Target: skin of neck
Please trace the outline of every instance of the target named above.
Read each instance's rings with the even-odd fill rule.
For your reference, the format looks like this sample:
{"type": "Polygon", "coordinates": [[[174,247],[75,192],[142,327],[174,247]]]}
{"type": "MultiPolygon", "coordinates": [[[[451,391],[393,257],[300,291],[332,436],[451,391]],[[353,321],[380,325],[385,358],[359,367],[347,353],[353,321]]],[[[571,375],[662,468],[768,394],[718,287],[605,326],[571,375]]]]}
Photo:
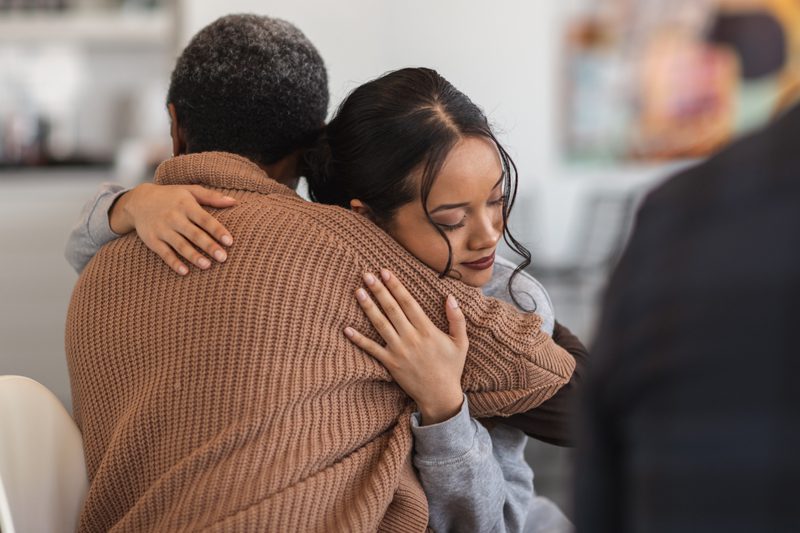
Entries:
{"type": "MultiPolygon", "coordinates": [[[[302,154],[302,150],[298,149],[276,162],[269,164],[264,164],[253,161],[257,165],[266,172],[269,177],[274,180],[293,189],[297,188],[300,172],[299,168],[302,154]]],[[[168,103],[168,109],[171,123],[170,130],[172,141],[173,156],[184,155],[193,153],[190,146],[188,144],[183,130],[180,126],[175,106],[173,103],[168,103]]]]}

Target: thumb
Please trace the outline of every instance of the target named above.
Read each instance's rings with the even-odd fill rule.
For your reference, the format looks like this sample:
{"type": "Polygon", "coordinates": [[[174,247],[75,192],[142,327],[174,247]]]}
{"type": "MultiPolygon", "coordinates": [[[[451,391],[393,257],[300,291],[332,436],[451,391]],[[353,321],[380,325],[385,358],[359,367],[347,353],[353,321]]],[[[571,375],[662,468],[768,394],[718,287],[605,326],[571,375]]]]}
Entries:
{"type": "Polygon", "coordinates": [[[468,345],[468,339],[466,329],[466,321],[463,313],[459,306],[457,301],[454,296],[448,295],[446,302],[446,314],[449,324],[449,333],[459,348],[466,351],[468,345]]]}
{"type": "Polygon", "coordinates": [[[211,190],[201,186],[197,185],[188,188],[190,193],[192,194],[199,204],[220,208],[230,207],[236,204],[238,202],[233,198],[217,191],[211,190]]]}

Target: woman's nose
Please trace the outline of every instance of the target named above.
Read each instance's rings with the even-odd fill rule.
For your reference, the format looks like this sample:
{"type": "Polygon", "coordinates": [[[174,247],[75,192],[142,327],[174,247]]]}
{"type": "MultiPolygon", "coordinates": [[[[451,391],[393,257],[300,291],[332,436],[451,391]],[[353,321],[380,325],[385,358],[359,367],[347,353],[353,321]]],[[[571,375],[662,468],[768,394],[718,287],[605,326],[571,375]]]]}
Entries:
{"type": "Polygon", "coordinates": [[[470,237],[470,248],[473,250],[479,250],[493,248],[496,246],[502,234],[502,218],[491,213],[484,213],[479,219],[470,237]]]}

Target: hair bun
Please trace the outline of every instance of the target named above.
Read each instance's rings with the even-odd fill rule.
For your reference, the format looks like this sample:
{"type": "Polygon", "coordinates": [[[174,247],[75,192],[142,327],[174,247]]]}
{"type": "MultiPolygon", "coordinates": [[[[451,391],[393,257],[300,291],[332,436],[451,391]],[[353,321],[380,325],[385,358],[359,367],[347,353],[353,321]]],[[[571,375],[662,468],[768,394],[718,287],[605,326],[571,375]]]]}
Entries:
{"type": "Polygon", "coordinates": [[[348,208],[350,200],[341,188],[341,184],[334,178],[333,163],[333,157],[326,127],[324,128],[315,143],[304,153],[305,175],[308,182],[310,198],[316,202],[348,208]]]}

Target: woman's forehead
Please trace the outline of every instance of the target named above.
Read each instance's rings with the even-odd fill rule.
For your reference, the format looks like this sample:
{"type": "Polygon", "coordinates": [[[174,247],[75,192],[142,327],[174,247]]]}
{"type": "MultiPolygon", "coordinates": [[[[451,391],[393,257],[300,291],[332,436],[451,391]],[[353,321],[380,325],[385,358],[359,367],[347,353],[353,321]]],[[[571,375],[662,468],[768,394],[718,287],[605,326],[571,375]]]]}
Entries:
{"type": "Polygon", "coordinates": [[[502,178],[503,168],[498,149],[492,140],[479,137],[467,137],[458,142],[448,155],[433,184],[429,198],[433,200],[435,196],[460,194],[489,194],[502,178]]]}

